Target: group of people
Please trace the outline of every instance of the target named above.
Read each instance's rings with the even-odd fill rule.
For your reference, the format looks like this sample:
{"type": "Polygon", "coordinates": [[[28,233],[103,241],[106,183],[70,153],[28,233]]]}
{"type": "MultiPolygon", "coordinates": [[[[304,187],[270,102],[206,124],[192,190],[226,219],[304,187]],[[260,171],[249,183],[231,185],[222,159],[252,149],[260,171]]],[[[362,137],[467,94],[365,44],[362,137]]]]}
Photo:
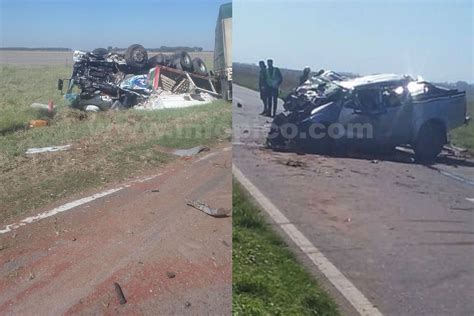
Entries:
{"type": "MultiPolygon", "coordinates": [[[[266,65],[263,60],[259,61],[260,72],[259,75],[259,85],[260,97],[264,105],[263,110],[260,114],[266,116],[271,117],[275,117],[277,109],[279,90],[281,84],[283,80],[280,70],[276,67],[273,66],[273,59],[268,59],[266,65]]],[[[299,85],[301,85],[305,82],[310,79],[311,75],[311,71],[310,67],[305,67],[302,74],[299,78],[299,85]]],[[[322,74],[325,70],[321,70],[316,74],[318,75],[322,74]]]]}
{"type": "Polygon", "coordinates": [[[278,99],[279,92],[279,88],[283,80],[280,70],[276,67],[273,66],[273,60],[268,58],[266,66],[263,60],[259,62],[260,69],[259,80],[259,85],[260,97],[263,103],[264,107],[261,115],[272,117],[276,115],[278,99]]]}

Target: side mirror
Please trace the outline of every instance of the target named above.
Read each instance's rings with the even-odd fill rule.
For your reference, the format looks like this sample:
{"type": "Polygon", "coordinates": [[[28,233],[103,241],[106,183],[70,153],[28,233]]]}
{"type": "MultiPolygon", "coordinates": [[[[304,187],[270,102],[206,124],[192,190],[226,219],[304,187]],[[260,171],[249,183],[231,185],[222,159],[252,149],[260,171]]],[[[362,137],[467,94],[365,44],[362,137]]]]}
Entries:
{"type": "Polygon", "coordinates": [[[58,81],[57,86],[58,90],[62,91],[63,89],[63,81],[62,79],[58,79],[58,81]]]}

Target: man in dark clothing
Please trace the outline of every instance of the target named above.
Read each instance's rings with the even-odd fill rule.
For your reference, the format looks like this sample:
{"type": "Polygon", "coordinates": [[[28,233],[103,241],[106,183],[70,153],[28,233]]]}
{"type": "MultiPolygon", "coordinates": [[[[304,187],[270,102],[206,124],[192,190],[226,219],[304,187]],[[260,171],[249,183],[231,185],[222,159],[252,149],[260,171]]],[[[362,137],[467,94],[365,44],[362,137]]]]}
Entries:
{"type": "Polygon", "coordinates": [[[299,85],[301,85],[307,81],[310,77],[311,70],[308,66],[304,68],[303,73],[300,77],[299,80],[299,85]]]}
{"type": "Polygon", "coordinates": [[[262,100],[263,104],[263,109],[262,113],[259,114],[261,115],[265,115],[268,111],[268,88],[266,80],[266,66],[264,61],[263,60],[259,62],[260,69],[259,78],[259,83],[260,99],[262,100]]]}
{"type": "Polygon", "coordinates": [[[279,90],[279,88],[283,79],[280,71],[277,67],[273,67],[273,60],[268,58],[267,63],[266,80],[268,87],[268,111],[267,115],[273,117],[276,115],[279,90]]]}

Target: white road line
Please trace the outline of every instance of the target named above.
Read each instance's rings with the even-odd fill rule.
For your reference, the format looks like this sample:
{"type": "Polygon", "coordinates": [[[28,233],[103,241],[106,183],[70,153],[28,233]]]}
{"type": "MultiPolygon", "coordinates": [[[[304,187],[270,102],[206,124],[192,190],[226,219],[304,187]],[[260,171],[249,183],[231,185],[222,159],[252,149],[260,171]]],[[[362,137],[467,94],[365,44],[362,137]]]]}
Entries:
{"type": "Polygon", "coordinates": [[[28,217],[24,219],[18,223],[7,225],[4,229],[0,230],[0,234],[7,233],[18,228],[26,225],[40,220],[72,209],[76,207],[111,194],[119,191],[125,188],[123,187],[118,187],[118,188],[107,190],[84,198],[74,201],[70,202],[48,211],[39,214],[35,216],[28,217]]]}
{"type": "MultiPolygon", "coordinates": [[[[6,226],[0,230],[0,234],[4,234],[12,231],[18,228],[38,221],[72,209],[95,200],[101,198],[119,191],[125,188],[128,188],[137,183],[142,183],[151,180],[163,174],[161,173],[151,176],[144,177],[131,181],[123,186],[97,193],[87,197],[67,203],[48,211],[43,212],[37,215],[26,218],[17,223],[10,224],[6,226]]],[[[202,160],[207,159],[217,154],[219,151],[211,153],[197,160],[198,161],[202,160]]],[[[221,150],[223,151],[227,151],[231,150],[231,147],[226,147],[221,150]]]]}
{"type": "Polygon", "coordinates": [[[241,185],[243,185],[258,203],[282,229],[291,239],[309,258],[315,265],[327,278],[336,288],[352,305],[361,315],[377,316],[382,314],[333,264],[301,233],[295,225],[291,223],[281,211],[260,191],[251,183],[234,164],[232,168],[234,176],[241,185]]]}
{"type": "Polygon", "coordinates": [[[474,198],[466,198],[467,201],[474,203],[474,198]]]}
{"type": "Polygon", "coordinates": [[[12,231],[18,228],[38,221],[55,215],[59,213],[65,212],[77,207],[85,204],[100,198],[107,196],[132,186],[133,184],[146,182],[161,175],[163,173],[159,173],[159,174],[151,176],[144,177],[131,181],[123,186],[111,189],[82,198],[65,204],[48,211],[43,212],[37,215],[26,218],[17,223],[10,224],[6,226],[0,230],[0,234],[4,234],[12,231]]]}

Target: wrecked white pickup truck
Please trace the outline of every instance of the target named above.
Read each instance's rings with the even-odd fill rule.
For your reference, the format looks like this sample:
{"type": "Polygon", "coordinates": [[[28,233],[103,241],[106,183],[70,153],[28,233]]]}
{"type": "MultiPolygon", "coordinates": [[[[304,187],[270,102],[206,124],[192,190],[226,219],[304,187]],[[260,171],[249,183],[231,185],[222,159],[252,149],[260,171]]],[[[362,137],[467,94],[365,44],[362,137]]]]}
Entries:
{"type": "Polygon", "coordinates": [[[179,93],[187,93],[193,96],[202,92],[218,97],[220,92],[215,89],[215,79],[209,75],[207,68],[203,61],[197,57],[192,59],[186,51],[178,51],[171,55],[158,54],[148,59],[148,53],[143,46],[135,44],[128,47],[124,54],[108,51],[102,48],[96,49],[90,52],[75,51],[73,55],[73,71],[70,79],[58,79],[58,88],[62,94],[64,81],[68,81],[65,97],[72,107],[83,110],[90,109],[94,111],[129,108],[144,103],[156,89],[174,94],[179,93]]]}
{"type": "Polygon", "coordinates": [[[447,132],[470,121],[466,114],[466,99],[465,92],[443,88],[420,79],[414,79],[409,76],[388,74],[368,76],[350,79],[333,72],[326,71],[302,84],[286,97],[284,105],[285,111],[274,119],[266,143],[274,149],[298,149],[314,151],[325,151],[337,149],[359,148],[373,150],[394,148],[399,145],[408,145],[414,149],[416,161],[423,163],[430,163],[434,160],[448,141],[447,132]]]}

